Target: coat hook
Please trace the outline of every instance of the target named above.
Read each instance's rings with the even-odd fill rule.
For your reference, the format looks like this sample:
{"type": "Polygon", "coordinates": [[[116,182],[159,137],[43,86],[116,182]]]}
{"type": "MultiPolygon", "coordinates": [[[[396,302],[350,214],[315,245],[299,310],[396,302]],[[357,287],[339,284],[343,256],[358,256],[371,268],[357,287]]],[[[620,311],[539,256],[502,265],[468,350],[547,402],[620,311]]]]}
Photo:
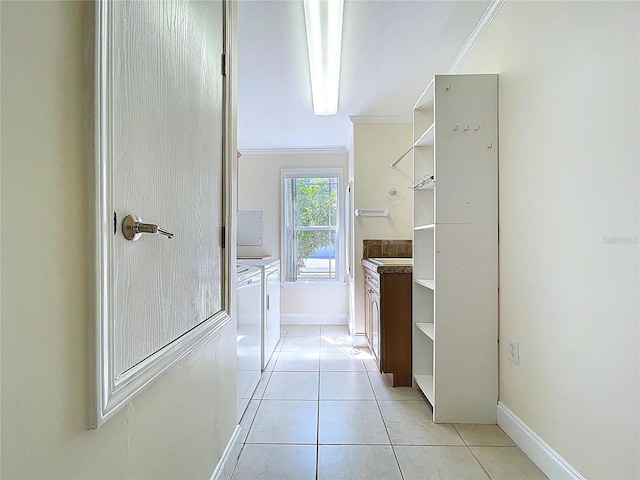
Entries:
{"type": "Polygon", "coordinates": [[[470,130],[470,128],[468,124],[467,126],[464,130],[465,132],[470,130]]]}
{"type": "Polygon", "coordinates": [[[453,131],[458,131],[459,128],[458,125],[455,125],[455,129],[454,127],[453,131]]]}
{"type": "Polygon", "coordinates": [[[444,89],[447,91],[450,91],[451,89],[451,85],[450,85],[444,89]]]}
{"type": "Polygon", "coordinates": [[[492,149],[493,143],[492,145],[492,141],[488,147],[488,149],[492,149]]]}
{"type": "Polygon", "coordinates": [[[477,125],[476,129],[475,127],[475,131],[479,131],[480,129],[480,125],[477,125]]]}

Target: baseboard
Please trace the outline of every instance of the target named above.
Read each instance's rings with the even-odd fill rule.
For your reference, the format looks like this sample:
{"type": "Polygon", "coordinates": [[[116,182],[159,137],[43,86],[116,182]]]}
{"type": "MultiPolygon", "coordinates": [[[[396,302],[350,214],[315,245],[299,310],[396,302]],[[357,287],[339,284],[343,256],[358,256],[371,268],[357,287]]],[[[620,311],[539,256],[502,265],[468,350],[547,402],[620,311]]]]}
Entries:
{"type": "Polygon", "coordinates": [[[353,347],[367,347],[368,343],[364,333],[357,333],[352,336],[353,347]]]}
{"type": "Polygon", "coordinates": [[[348,325],[348,314],[281,314],[281,324],[300,325],[348,325]]]}
{"type": "Polygon", "coordinates": [[[240,440],[241,427],[238,425],[235,430],[224,451],[221,458],[212,475],[210,480],[230,480],[242,448],[242,443],[240,440]]]}
{"type": "Polygon", "coordinates": [[[529,458],[552,480],[558,479],[585,480],[585,478],[579,473],[506,406],[502,402],[498,402],[497,412],[498,424],[514,441],[529,458]]]}

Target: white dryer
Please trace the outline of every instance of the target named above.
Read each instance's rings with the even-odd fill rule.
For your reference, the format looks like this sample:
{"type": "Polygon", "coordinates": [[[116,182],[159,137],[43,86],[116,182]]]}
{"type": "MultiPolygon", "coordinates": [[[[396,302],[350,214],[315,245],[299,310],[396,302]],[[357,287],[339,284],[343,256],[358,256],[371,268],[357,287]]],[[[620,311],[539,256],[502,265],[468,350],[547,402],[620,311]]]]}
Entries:
{"type": "Polygon", "coordinates": [[[278,259],[268,258],[270,259],[238,259],[238,265],[250,265],[260,268],[262,275],[262,369],[264,370],[271,357],[280,338],[280,263],[278,259]]]}

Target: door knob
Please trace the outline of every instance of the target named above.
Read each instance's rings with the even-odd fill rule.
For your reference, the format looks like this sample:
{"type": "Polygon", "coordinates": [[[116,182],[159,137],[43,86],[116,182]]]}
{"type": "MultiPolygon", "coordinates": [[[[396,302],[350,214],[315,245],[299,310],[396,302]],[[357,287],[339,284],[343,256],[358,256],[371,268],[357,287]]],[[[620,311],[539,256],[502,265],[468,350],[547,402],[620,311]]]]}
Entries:
{"type": "Polygon", "coordinates": [[[138,240],[142,233],[158,234],[166,236],[170,239],[173,238],[174,234],[154,224],[142,223],[141,218],[134,214],[129,214],[123,219],[122,226],[122,230],[123,234],[127,240],[134,241],[138,240]]]}

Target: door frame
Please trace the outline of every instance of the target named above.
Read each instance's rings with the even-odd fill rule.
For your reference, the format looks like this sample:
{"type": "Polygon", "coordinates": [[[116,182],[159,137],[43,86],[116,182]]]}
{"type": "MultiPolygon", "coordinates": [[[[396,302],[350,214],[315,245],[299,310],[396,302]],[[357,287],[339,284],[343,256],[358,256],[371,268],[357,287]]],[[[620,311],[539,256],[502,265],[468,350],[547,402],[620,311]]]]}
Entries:
{"type": "Polygon", "coordinates": [[[222,262],[222,306],[220,311],[116,378],[114,366],[114,320],[112,303],[114,299],[113,260],[114,231],[112,139],[113,128],[110,122],[112,84],[109,53],[112,44],[111,1],[99,0],[92,6],[95,20],[93,81],[94,87],[94,161],[93,184],[94,201],[93,220],[94,225],[93,246],[93,310],[94,316],[92,337],[93,379],[92,383],[94,403],[89,422],[91,428],[98,428],[164,372],[229,323],[232,317],[233,289],[235,278],[235,196],[234,179],[236,168],[236,93],[235,86],[236,16],[237,8],[232,1],[223,0],[223,48],[226,74],[223,83],[222,179],[223,237],[222,262]]]}

